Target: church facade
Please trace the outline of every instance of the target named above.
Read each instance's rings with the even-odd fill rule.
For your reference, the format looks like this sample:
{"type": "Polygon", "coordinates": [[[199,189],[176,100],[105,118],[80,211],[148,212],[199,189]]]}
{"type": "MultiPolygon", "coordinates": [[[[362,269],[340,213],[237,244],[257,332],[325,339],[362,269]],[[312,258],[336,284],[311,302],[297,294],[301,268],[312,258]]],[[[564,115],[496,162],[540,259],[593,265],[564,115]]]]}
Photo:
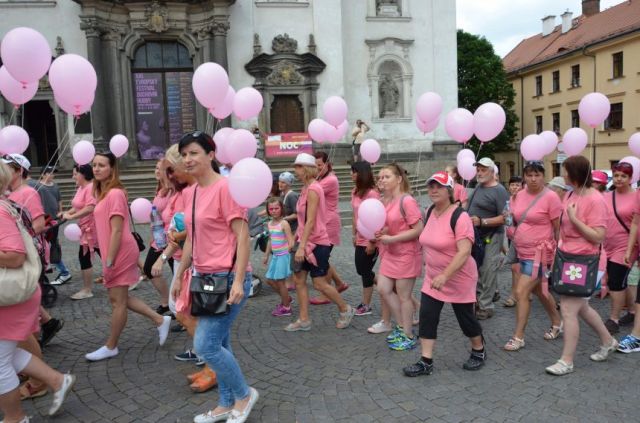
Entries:
{"type": "MultiPolygon", "coordinates": [[[[15,26],[30,26],[42,32],[49,41],[55,56],[65,53],[76,53],[88,58],[96,69],[99,83],[91,113],[76,121],[57,108],[46,79],[42,80],[36,98],[18,111],[5,102],[0,105],[0,124],[21,121],[33,139],[27,155],[38,165],[47,163],[63,138],[92,140],[98,148],[104,148],[113,134],[124,133],[132,144],[128,161],[153,159],[189,129],[211,129],[221,125],[251,128],[257,126],[262,133],[304,132],[310,120],[322,116],[322,102],[331,95],[343,96],[348,103],[350,127],[359,118],[371,128],[370,136],[379,140],[385,153],[431,152],[433,141],[447,139],[443,129],[424,137],[415,126],[415,101],[424,91],[436,91],[444,98],[444,113],[457,105],[455,2],[431,0],[194,0],[166,2],[117,0],[0,0],[0,13],[8,18],[0,22],[0,36],[15,26]],[[264,106],[257,120],[215,122],[195,100],[191,87],[192,72],[200,63],[215,61],[228,69],[231,84],[236,90],[251,85],[263,94],[264,106]]],[[[59,152],[62,166],[71,164],[69,149],[59,152]]],[[[346,148],[352,141],[348,133],[341,143],[346,148]]]]}

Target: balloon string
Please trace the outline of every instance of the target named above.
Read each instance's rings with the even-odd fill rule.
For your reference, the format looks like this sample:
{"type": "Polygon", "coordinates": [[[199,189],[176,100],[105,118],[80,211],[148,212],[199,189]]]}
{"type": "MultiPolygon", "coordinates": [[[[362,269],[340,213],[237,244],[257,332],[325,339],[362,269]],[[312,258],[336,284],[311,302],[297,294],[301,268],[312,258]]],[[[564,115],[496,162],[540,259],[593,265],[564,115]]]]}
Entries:
{"type": "MultiPolygon", "coordinates": [[[[14,117],[16,117],[17,110],[19,109],[18,107],[14,107],[11,115],[8,122],[9,122],[9,125],[11,125],[14,119],[14,117]]],[[[17,117],[16,119],[16,124],[17,122],[17,117]]]]}
{"type": "Polygon", "coordinates": [[[482,141],[479,146],[478,151],[476,155],[476,160],[478,160],[483,144],[482,141]]]}
{"type": "MultiPolygon", "coordinates": [[[[418,182],[420,179],[420,173],[419,175],[421,161],[422,145],[423,144],[419,144],[418,155],[418,160],[416,170],[416,175],[418,178],[418,182]]],[[[419,195],[420,191],[420,189],[418,186],[417,193],[415,194],[419,195]]]]}

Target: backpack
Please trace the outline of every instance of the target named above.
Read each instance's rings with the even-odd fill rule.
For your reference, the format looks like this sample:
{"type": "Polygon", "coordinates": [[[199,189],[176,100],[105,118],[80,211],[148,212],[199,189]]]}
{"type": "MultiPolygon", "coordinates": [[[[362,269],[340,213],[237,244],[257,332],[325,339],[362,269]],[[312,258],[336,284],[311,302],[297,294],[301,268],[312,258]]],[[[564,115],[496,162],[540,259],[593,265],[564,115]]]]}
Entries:
{"type": "MultiPolygon", "coordinates": [[[[452,214],[450,221],[450,226],[455,235],[455,227],[460,216],[465,210],[458,205],[452,214]]],[[[424,223],[425,226],[432,212],[436,205],[431,205],[428,209],[422,210],[421,215],[421,219],[424,223]]],[[[403,200],[405,196],[408,196],[408,194],[404,194],[400,199],[400,203],[399,205],[401,214],[406,222],[406,213],[403,206],[403,200]]]]}

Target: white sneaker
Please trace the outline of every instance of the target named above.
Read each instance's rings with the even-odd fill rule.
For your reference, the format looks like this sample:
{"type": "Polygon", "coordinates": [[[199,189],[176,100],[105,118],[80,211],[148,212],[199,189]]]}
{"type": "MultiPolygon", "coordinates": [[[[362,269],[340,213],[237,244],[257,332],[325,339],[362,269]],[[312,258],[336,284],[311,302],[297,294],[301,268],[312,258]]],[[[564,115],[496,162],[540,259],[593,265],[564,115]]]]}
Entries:
{"type": "Polygon", "coordinates": [[[85,358],[90,361],[99,361],[117,356],[119,352],[117,347],[113,349],[109,349],[107,346],[102,346],[97,350],[93,352],[86,354],[85,358]]]}
{"type": "Polygon", "coordinates": [[[374,334],[378,334],[383,333],[390,332],[393,328],[391,324],[384,321],[384,320],[380,320],[382,321],[377,322],[367,329],[368,332],[374,334]]]}
{"type": "Polygon", "coordinates": [[[63,377],[63,382],[61,388],[57,391],[53,393],[53,399],[52,404],[49,410],[49,416],[52,416],[59,411],[59,410],[76,381],[76,376],[69,374],[65,374],[63,377]]]}
{"type": "Polygon", "coordinates": [[[598,351],[590,356],[590,360],[598,362],[605,361],[608,357],[611,352],[615,351],[618,347],[618,341],[612,337],[610,342],[606,345],[602,345],[598,351]]]}
{"type": "Polygon", "coordinates": [[[53,285],[57,286],[62,285],[67,282],[71,280],[72,277],[71,274],[63,275],[61,274],[57,276],[57,278],[49,284],[53,285]]]}
{"type": "Polygon", "coordinates": [[[243,412],[233,409],[230,416],[227,420],[228,423],[244,423],[248,418],[251,412],[253,407],[259,398],[259,394],[257,390],[251,387],[250,388],[250,398],[248,403],[243,412]]]}
{"type": "Polygon", "coordinates": [[[213,409],[205,413],[195,416],[193,423],[214,423],[218,422],[227,421],[231,415],[231,411],[229,411],[217,414],[213,414],[213,409]]]}
{"type": "Polygon", "coordinates": [[[171,321],[171,316],[163,316],[163,323],[159,326],[157,328],[159,336],[159,345],[162,346],[166,341],[170,329],[171,321]]]}

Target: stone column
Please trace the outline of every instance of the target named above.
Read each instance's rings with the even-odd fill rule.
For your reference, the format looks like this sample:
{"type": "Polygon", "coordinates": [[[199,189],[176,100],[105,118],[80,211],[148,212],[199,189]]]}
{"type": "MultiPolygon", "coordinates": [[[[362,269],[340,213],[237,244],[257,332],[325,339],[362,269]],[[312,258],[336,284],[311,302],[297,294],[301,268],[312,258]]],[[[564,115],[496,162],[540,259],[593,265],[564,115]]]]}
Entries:
{"type": "MultiPolygon", "coordinates": [[[[195,32],[199,43],[199,55],[197,52],[195,57],[193,57],[194,71],[200,64],[213,61],[213,40],[212,27],[210,24],[199,29],[195,32]]],[[[196,100],[196,129],[205,130],[208,117],[207,111],[196,100]]]]}
{"type": "Polygon", "coordinates": [[[411,117],[411,77],[407,75],[402,75],[402,92],[403,98],[402,96],[403,103],[401,117],[411,117]]]}
{"type": "Polygon", "coordinates": [[[105,74],[103,87],[106,93],[110,94],[106,96],[107,114],[107,119],[109,123],[109,132],[105,141],[115,134],[125,132],[124,123],[123,96],[123,89],[120,68],[120,54],[118,44],[122,36],[117,29],[110,29],[103,37],[102,48],[103,67],[105,74]]]}
{"type": "Polygon", "coordinates": [[[230,27],[227,16],[224,21],[220,20],[215,20],[212,27],[213,37],[213,60],[227,70],[228,70],[227,47],[227,33],[230,27]]]}
{"type": "Polygon", "coordinates": [[[101,141],[105,140],[109,132],[107,124],[107,112],[104,85],[103,80],[105,73],[102,66],[101,47],[101,31],[96,20],[86,18],[81,21],[81,29],[85,31],[87,39],[87,59],[94,67],[97,75],[98,83],[95,95],[95,99],[91,109],[92,119],[92,128],[94,141],[101,141]]]}

